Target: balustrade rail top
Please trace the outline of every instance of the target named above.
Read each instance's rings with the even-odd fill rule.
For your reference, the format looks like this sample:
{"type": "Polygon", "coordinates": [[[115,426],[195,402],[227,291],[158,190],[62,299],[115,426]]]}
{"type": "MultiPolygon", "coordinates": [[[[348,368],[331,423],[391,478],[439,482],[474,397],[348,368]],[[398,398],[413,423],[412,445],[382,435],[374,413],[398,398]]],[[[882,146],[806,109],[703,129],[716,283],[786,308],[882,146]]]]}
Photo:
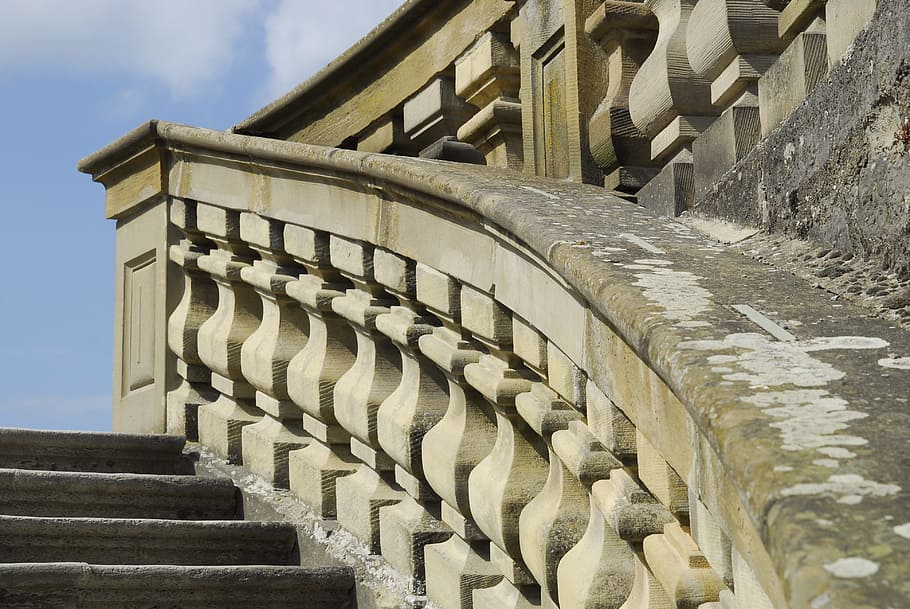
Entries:
{"type": "MultiPolygon", "coordinates": [[[[122,179],[119,167],[132,161],[140,150],[154,150],[162,165],[163,196],[187,197],[179,180],[167,176],[177,164],[213,162],[255,175],[256,179],[331,180],[332,189],[374,193],[383,201],[441,209],[452,216],[476,215],[496,240],[516,240],[560,277],[588,304],[585,368],[596,383],[599,351],[610,348],[593,329],[605,321],[668,385],[685,406],[701,435],[718,457],[719,471],[732,480],[748,513],[743,515],[760,533],[791,607],[807,607],[823,593],[829,601],[824,607],[903,606],[910,595],[910,500],[910,470],[906,456],[910,431],[910,341],[907,334],[791,276],[720,246],[675,220],[662,219],[599,188],[476,166],[335,149],[212,131],[163,122],[151,122],[80,162],[79,169],[105,184],[122,179]]],[[[260,200],[244,202],[249,210],[269,209],[260,200]]],[[[273,196],[261,187],[253,197],[273,196]]]]}

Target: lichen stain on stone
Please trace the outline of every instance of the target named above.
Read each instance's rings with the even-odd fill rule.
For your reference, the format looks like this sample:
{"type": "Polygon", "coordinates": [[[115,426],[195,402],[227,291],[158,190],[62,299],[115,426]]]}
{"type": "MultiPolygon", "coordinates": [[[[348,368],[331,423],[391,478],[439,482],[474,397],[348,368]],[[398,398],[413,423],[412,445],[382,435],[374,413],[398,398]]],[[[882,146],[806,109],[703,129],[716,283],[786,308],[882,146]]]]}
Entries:
{"type": "Polygon", "coordinates": [[[871,576],[879,570],[878,564],[862,557],[846,557],[824,565],[824,569],[836,577],[841,578],[859,578],[871,576]]]}
{"type": "Polygon", "coordinates": [[[660,260],[660,266],[653,263],[657,261],[637,260],[635,265],[623,265],[631,270],[647,271],[634,274],[638,281],[632,285],[644,288],[643,294],[648,300],[664,309],[664,317],[677,322],[691,322],[711,308],[711,293],[699,285],[700,277],[690,272],[678,271],[662,266],[666,261],[660,260]]]}
{"type": "Polygon", "coordinates": [[[896,526],[893,529],[896,534],[907,539],[910,539],[910,522],[905,524],[896,526]]]}
{"type": "MultiPolygon", "coordinates": [[[[866,438],[846,433],[850,422],[868,417],[865,413],[849,410],[847,401],[830,393],[824,386],[845,376],[844,372],[812,356],[812,352],[829,350],[880,349],[890,344],[881,338],[856,336],[825,337],[793,341],[776,341],[761,333],[736,333],[719,340],[686,341],[680,344],[680,348],[704,351],[728,351],[707,357],[707,361],[716,370],[726,368],[732,370],[721,374],[726,381],[748,382],[752,389],[761,390],[741,397],[741,401],[759,409],[773,419],[769,425],[781,433],[782,449],[790,451],[816,450],[827,458],[814,460],[815,465],[835,469],[838,459],[850,459],[856,454],[846,448],[868,445],[866,438]],[[780,390],[768,389],[783,386],[796,387],[780,390]]],[[[864,496],[886,492],[898,492],[899,487],[870,482],[852,474],[830,477],[827,482],[796,485],[787,490],[784,494],[805,494],[838,493],[840,502],[849,504],[861,502],[864,496]],[[857,488],[847,488],[850,480],[862,483],[857,488]]]]}
{"type": "Polygon", "coordinates": [[[728,380],[749,382],[757,387],[793,384],[799,387],[818,387],[843,378],[844,373],[808,354],[814,351],[849,349],[873,349],[886,347],[888,343],[882,339],[869,337],[836,337],[784,342],[773,340],[760,333],[739,333],[728,335],[722,340],[688,341],[680,344],[681,349],[712,350],[742,349],[746,351],[736,356],[713,356],[708,359],[709,363],[716,364],[737,363],[744,371],[723,376],[728,380]]]}
{"type": "Polygon", "coordinates": [[[724,364],[736,362],[745,371],[724,375],[725,379],[732,381],[747,381],[755,387],[773,387],[781,385],[795,385],[799,387],[818,387],[843,378],[845,374],[831,365],[808,355],[814,351],[841,349],[879,349],[888,346],[888,342],[878,338],[858,336],[843,336],[784,342],[774,340],[756,332],[744,332],[728,335],[722,340],[687,341],[679,344],[682,349],[696,349],[700,351],[717,351],[729,349],[742,349],[746,351],[736,356],[714,356],[707,358],[710,364],[724,364]]]}
{"type": "Polygon", "coordinates": [[[890,358],[884,358],[877,361],[878,365],[886,368],[902,370],[910,370],[910,357],[894,357],[890,358]]]}
{"type": "Polygon", "coordinates": [[[823,495],[827,494],[837,496],[838,502],[852,505],[860,503],[864,497],[880,497],[892,495],[901,491],[901,487],[891,484],[883,484],[873,481],[866,480],[863,476],[856,474],[836,474],[829,476],[827,481],[819,483],[802,483],[783,489],[782,495],[787,496],[823,495]]]}
{"type": "Polygon", "coordinates": [[[781,420],[773,422],[771,426],[780,430],[784,441],[782,448],[786,450],[795,451],[847,446],[861,446],[867,444],[866,440],[859,437],[837,433],[846,429],[850,421],[865,418],[866,414],[848,410],[846,400],[830,395],[826,390],[814,389],[804,389],[764,393],[743,398],[745,402],[761,407],[763,413],[781,420]]]}

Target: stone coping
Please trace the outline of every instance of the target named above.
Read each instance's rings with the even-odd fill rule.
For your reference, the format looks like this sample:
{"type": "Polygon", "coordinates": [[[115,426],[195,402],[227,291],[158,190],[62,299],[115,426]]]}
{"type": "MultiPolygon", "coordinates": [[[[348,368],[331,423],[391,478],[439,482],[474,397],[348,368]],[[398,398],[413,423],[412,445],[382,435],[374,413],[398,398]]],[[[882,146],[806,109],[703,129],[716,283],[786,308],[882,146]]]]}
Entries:
{"type": "Polygon", "coordinates": [[[671,219],[660,218],[597,187],[552,180],[483,167],[326,148],[212,131],[154,121],[82,161],[78,167],[99,177],[135,152],[138,140],[177,152],[190,150],[249,162],[251,172],[275,167],[331,177],[337,183],[407,194],[414,200],[469,209],[528,246],[586,300],[596,317],[606,321],[680,398],[728,478],[732,481],[747,512],[743,517],[759,530],[790,608],[903,606],[910,597],[907,557],[910,549],[910,460],[906,455],[910,417],[907,406],[910,382],[910,338],[905,332],[792,276],[749,259],[671,219]]]}

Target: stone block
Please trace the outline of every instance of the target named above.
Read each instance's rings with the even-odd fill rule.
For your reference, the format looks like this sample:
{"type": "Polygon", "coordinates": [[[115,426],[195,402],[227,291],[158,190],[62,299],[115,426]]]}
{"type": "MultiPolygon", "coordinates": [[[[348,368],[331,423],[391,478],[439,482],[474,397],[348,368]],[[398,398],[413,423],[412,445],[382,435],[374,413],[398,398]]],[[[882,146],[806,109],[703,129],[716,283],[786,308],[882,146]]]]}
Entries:
{"type": "Polygon", "coordinates": [[[636,440],[638,459],[638,475],[642,482],[653,495],[668,509],[675,515],[686,516],[689,511],[687,486],[682,479],[657,450],[644,436],[641,432],[638,431],[636,440]]]}
{"type": "Polygon", "coordinates": [[[473,333],[478,339],[488,341],[496,344],[507,345],[511,343],[512,318],[509,311],[490,296],[465,284],[461,291],[461,303],[462,323],[465,328],[473,333]]]}
{"type": "Polygon", "coordinates": [[[485,157],[472,143],[459,141],[455,135],[444,135],[421,150],[418,155],[420,158],[481,165],[485,165],[486,161],[485,157]]]}
{"type": "Polygon", "coordinates": [[[373,249],[359,242],[346,239],[333,234],[330,238],[330,259],[333,266],[343,272],[359,278],[372,279],[373,275],[373,249]]]}
{"type": "Polygon", "coordinates": [[[250,212],[241,212],[240,217],[240,236],[242,240],[252,245],[261,247],[266,249],[279,251],[283,249],[283,224],[250,212]]]}
{"type": "Polygon", "coordinates": [[[569,403],[583,408],[585,403],[586,374],[558,348],[553,343],[548,341],[547,346],[547,385],[559,394],[569,403]]]}
{"type": "Polygon", "coordinates": [[[336,479],[337,502],[336,506],[338,523],[369,547],[370,553],[379,554],[381,548],[380,523],[380,508],[398,503],[407,496],[404,492],[394,488],[372,469],[365,465],[361,465],[356,473],[336,479]]]}
{"type": "Polygon", "coordinates": [[[297,423],[279,420],[267,414],[254,424],[242,428],[242,450],[244,467],[277,487],[288,488],[289,484],[288,455],[290,451],[305,447],[311,440],[297,423]]]}
{"type": "Polygon", "coordinates": [[[454,79],[442,77],[437,78],[407,101],[404,105],[404,130],[410,139],[425,146],[444,136],[456,134],[458,129],[473,113],[472,108],[456,96],[454,79]]]}
{"type": "Polygon", "coordinates": [[[262,416],[261,412],[248,401],[236,400],[226,395],[222,395],[214,403],[201,406],[198,411],[198,421],[199,441],[220,457],[224,458],[233,463],[242,463],[243,454],[242,449],[242,428],[258,422],[262,416]]]}
{"type": "Polygon", "coordinates": [[[639,204],[663,216],[675,217],[692,207],[694,203],[694,166],[691,158],[691,154],[684,151],[668,164],[649,182],[637,192],[637,200],[639,204]]]}
{"type": "Polygon", "coordinates": [[[322,518],[336,517],[336,485],[339,478],[353,474],[362,466],[359,460],[351,456],[349,450],[344,446],[338,445],[328,446],[318,441],[313,441],[305,448],[291,451],[288,456],[289,482],[290,490],[322,518]]]}
{"type": "Polygon", "coordinates": [[[316,264],[329,261],[329,238],[327,234],[318,232],[308,228],[288,224],[284,226],[283,240],[285,251],[298,259],[309,263],[316,264]]]}
{"type": "Polygon", "coordinates": [[[457,536],[452,536],[447,542],[428,545],[424,548],[427,597],[441,609],[473,609],[473,590],[492,587],[502,580],[503,576],[489,560],[482,543],[470,545],[457,536]]]}
{"type": "Polygon", "coordinates": [[[693,143],[693,149],[695,201],[708,192],[721,176],[728,171],[758,143],[761,137],[760,115],[757,99],[750,95],[749,99],[743,100],[727,110],[693,143]]]}
{"type": "Polygon", "coordinates": [[[380,544],[382,556],[399,572],[409,577],[410,593],[421,595],[426,594],[424,549],[426,545],[445,542],[453,533],[445,524],[412,498],[408,497],[397,504],[383,507],[379,509],[380,528],[380,544]]]}
{"type": "Polygon", "coordinates": [[[374,252],[373,263],[374,278],[390,291],[411,298],[415,297],[416,290],[416,280],[415,265],[413,261],[384,249],[376,248],[374,252]]]}
{"type": "Polygon", "coordinates": [[[385,153],[393,153],[401,148],[409,149],[410,143],[404,132],[402,117],[396,115],[379,120],[359,136],[357,144],[357,149],[364,152],[385,153]]]}
{"type": "Polygon", "coordinates": [[[829,65],[834,65],[841,59],[858,35],[870,21],[876,9],[877,0],[828,0],[825,5],[828,54],[829,65]]]}
{"type": "Polygon", "coordinates": [[[418,262],[416,266],[416,289],[417,299],[432,310],[447,318],[455,320],[460,319],[460,287],[457,281],[449,275],[440,272],[425,264],[418,262]]]}
{"type": "Polygon", "coordinates": [[[530,324],[518,316],[513,314],[512,332],[513,336],[513,351],[524,361],[527,366],[543,377],[547,375],[547,354],[548,340],[530,324]]]}
{"type": "Polygon", "coordinates": [[[800,33],[778,59],[758,81],[758,90],[762,137],[766,136],[791,115],[794,109],[801,104],[812,90],[825,76],[828,70],[827,45],[823,21],[817,20],[806,32],[800,33]]]}
{"type": "Polygon", "coordinates": [[[587,421],[590,432],[614,455],[625,463],[635,462],[636,454],[636,431],[634,426],[628,418],[593,382],[589,380],[586,387],[587,407],[587,421]]]}
{"type": "Polygon", "coordinates": [[[480,108],[485,107],[495,99],[501,97],[516,97],[520,84],[520,69],[518,56],[505,35],[494,32],[487,32],[455,63],[455,93],[468,103],[480,108]]]}
{"type": "Polygon", "coordinates": [[[676,154],[701,134],[715,120],[715,116],[677,116],[651,140],[651,159],[656,162],[662,162],[671,156],[676,154]]]}

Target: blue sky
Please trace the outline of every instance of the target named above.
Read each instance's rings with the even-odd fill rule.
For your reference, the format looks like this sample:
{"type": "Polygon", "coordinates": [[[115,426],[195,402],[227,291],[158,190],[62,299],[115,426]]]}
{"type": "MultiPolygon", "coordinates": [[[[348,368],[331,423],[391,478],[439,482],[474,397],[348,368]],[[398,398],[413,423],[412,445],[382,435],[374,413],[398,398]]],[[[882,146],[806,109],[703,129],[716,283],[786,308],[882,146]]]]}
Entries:
{"type": "Polygon", "coordinates": [[[226,129],[315,72],[390,14],[402,0],[17,0],[0,0],[0,111],[4,124],[0,156],[2,218],[6,256],[0,299],[0,318],[7,328],[0,352],[0,426],[109,430],[113,331],[114,225],[103,218],[103,188],[75,170],[78,159],[108,143],[151,117],[214,129],[226,129]]]}

